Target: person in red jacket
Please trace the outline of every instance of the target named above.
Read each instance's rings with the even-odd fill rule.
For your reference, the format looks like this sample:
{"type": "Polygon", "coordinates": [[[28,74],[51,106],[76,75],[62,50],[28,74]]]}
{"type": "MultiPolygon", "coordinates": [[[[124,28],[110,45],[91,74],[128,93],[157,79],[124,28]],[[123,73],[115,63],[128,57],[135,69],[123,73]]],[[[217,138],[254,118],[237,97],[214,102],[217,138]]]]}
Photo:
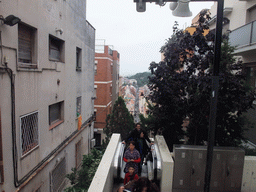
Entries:
{"type": "Polygon", "coordinates": [[[133,166],[130,166],[128,169],[128,173],[125,174],[124,185],[125,185],[129,182],[134,180],[135,181],[139,179],[138,175],[135,173],[135,170],[133,166]]]}
{"type": "Polygon", "coordinates": [[[140,155],[140,154],[135,148],[135,143],[134,141],[130,141],[129,147],[125,152],[123,160],[126,162],[125,171],[124,169],[125,173],[128,173],[128,168],[131,166],[133,166],[135,170],[134,172],[137,174],[138,172],[138,162],[139,164],[141,160],[140,155]]]}

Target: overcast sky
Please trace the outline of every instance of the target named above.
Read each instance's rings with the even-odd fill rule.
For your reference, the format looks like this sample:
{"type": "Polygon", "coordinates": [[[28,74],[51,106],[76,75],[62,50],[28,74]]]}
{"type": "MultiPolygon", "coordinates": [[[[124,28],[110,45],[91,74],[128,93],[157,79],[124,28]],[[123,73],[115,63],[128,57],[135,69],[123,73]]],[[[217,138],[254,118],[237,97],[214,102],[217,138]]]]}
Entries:
{"type": "Polygon", "coordinates": [[[148,71],[149,64],[153,61],[158,62],[162,59],[159,51],[161,47],[172,34],[172,28],[175,21],[178,21],[180,29],[190,25],[192,18],[204,8],[211,8],[214,2],[190,2],[190,9],[192,12],[192,17],[183,18],[179,17],[174,17],[169,7],[169,3],[162,7],[153,3],[147,3],[146,8],[146,12],[140,13],[136,11],[136,4],[131,0],[87,0],[87,20],[93,25],[96,30],[96,39],[105,39],[105,45],[113,45],[114,49],[120,53],[120,74],[123,76],[132,75],[141,72],[148,71]]]}

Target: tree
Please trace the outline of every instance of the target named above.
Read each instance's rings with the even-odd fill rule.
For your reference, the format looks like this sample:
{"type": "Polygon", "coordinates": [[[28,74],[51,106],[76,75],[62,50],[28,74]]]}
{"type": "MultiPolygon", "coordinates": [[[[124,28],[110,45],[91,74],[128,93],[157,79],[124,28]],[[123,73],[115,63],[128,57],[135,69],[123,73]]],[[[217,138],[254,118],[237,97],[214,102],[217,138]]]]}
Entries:
{"type": "Polygon", "coordinates": [[[140,73],[137,73],[134,75],[128,77],[129,79],[133,79],[137,80],[137,83],[138,87],[142,87],[147,84],[148,84],[148,77],[152,75],[151,74],[150,72],[144,72],[140,73]]]}
{"type": "MultiPolygon", "coordinates": [[[[155,116],[159,117],[159,120],[165,121],[160,123],[159,128],[163,130],[165,138],[170,149],[172,149],[172,144],[178,142],[179,138],[184,134],[181,129],[181,125],[185,117],[188,117],[190,122],[187,133],[190,144],[202,144],[207,141],[210,109],[211,82],[214,51],[214,34],[210,32],[207,36],[203,36],[204,30],[209,30],[208,23],[210,17],[206,11],[202,11],[199,16],[199,23],[194,34],[191,34],[178,29],[178,24],[175,23],[172,36],[160,50],[164,55],[164,60],[158,63],[152,62],[149,68],[153,76],[149,78],[149,87],[152,92],[149,97],[155,105],[151,112],[155,116]],[[171,136],[173,140],[168,142],[171,136]]],[[[216,145],[225,146],[236,146],[240,144],[242,139],[245,139],[243,135],[246,122],[242,114],[252,107],[252,103],[255,98],[255,93],[246,86],[241,62],[235,60],[232,54],[234,47],[229,46],[228,39],[223,37],[220,70],[220,80],[216,124],[216,137],[215,139],[216,145]]]]}
{"type": "Polygon", "coordinates": [[[78,170],[77,168],[71,168],[72,172],[66,175],[66,176],[70,181],[71,186],[67,187],[65,190],[65,192],[83,191],[87,191],[89,187],[99,165],[103,155],[105,149],[102,151],[100,151],[96,149],[92,149],[91,153],[87,155],[84,155],[83,158],[82,162],[81,169],[78,170]]]}
{"type": "Polygon", "coordinates": [[[133,117],[132,116],[129,112],[122,97],[118,97],[118,98],[113,107],[112,113],[107,116],[106,123],[106,127],[104,128],[104,132],[107,136],[107,140],[111,137],[112,133],[120,133],[121,135],[122,140],[126,138],[126,137],[129,133],[134,127],[133,117]]]}

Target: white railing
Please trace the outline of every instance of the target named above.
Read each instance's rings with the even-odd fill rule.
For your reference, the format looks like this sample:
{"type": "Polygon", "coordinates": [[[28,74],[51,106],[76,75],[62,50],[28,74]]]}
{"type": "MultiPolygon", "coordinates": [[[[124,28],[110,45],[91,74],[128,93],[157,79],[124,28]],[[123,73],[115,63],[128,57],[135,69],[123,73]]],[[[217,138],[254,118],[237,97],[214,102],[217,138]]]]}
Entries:
{"type": "Polygon", "coordinates": [[[114,182],[113,165],[115,154],[117,150],[118,145],[121,140],[120,134],[113,134],[110,141],[104,154],[97,170],[89,188],[88,192],[98,192],[96,191],[103,192],[112,192],[113,184],[114,182]]]}

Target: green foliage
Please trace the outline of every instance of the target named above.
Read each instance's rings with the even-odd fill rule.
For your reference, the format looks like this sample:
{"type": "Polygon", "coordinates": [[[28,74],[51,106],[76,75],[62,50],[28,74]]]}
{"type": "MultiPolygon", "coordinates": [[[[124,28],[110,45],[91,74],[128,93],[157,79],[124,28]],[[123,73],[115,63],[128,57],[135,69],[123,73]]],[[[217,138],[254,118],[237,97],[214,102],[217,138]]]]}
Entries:
{"type": "Polygon", "coordinates": [[[254,149],[246,148],[245,146],[244,151],[245,149],[245,155],[248,156],[256,156],[256,150],[254,149]]]}
{"type": "Polygon", "coordinates": [[[111,138],[112,133],[120,133],[122,139],[125,139],[126,137],[129,133],[134,127],[134,124],[132,115],[131,115],[126,107],[124,100],[123,101],[122,97],[118,97],[118,98],[113,107],[112,113],[107,116],[106,121],[106,127],[104,128],[104,132],[107,136],[106,140],[109,140],[110,136],[111,138]]]}
{"type": "Polygon", "coordinates": [[[97,169],[103,155],[104,151],[100,151],[96,149],[92,149],[91,153],[87,155],[84,155],[83,158],[82,162],[81,169],[71,168],[72,172],[71,173],[66,175],[66,176],[70,181],[71,186],[65,189],[65,192],[78,192],[87,191],[89,187],[97,169]]]}
{"type": "Polygon", "coordinates": [[[153,110],[154,106],[147,100],[146,99],[148,110],[149,108],[148,112],[147,117],[145,117],[141,114],[139,115],[141,126],[143,129],[143,130],[147,131],[148,134],[151,130],[155,136],[158,132],[159,124],[160,123],[159,120],[150,112],[153,110]]]}
{"type": "Polygon", "coordinates": [[[135,75],[127,77],[130,79],[134,79],[138,81],[137,82],[138,87],[143,87],[143,86],[148,84],[149,80],[148,77],[152,75],[151,74],[150,72],[145,72],[141,73],[136,73],[135,75]]]}
{"type": "MultiPolygon", "coordinates": [[[[204,30],[208,29],[209,14],[203,11],[199,17],[199,24],[196,29],[196,31],[193,35],[178,29],[178,23],[174,24],[174,34],[160,50],[164,55],[164,60],[158,63],[152,62],[150,68],[152,75],[149,82],[149,87],[151,91],[149,98],[155,105],[149,110],[154,118],[150,117],[152,120],[154,129],[161,130],[171,150],[174,143],[178,143],[180,139],[184,134],[181,128],[184,118],[189,117],[190,123],[187,132],[190,144],[202,144],[207,141],[210,109],[211,87],[212,70],[214,51],[214,34],[210,33],[206,36],[203,35],[204,30]],[[156,125],[155,118],[159,123],[157,128],[156,125]]],[[[252,107],[252,103],[255,98],[254,92],[246,87],[245,82],[245,77],[242,70],[241,62],[235,60],[232,54],[234,48],[229,45],[227,38],[223,38],[220,68],[219,94],[218,99],[216,125],[216,138],[215,136],[216,145],[225,146],[236,146],[241,143],[241,139],[245,139],[243,135],[246,122],[242,114],[252,107]]]]}

